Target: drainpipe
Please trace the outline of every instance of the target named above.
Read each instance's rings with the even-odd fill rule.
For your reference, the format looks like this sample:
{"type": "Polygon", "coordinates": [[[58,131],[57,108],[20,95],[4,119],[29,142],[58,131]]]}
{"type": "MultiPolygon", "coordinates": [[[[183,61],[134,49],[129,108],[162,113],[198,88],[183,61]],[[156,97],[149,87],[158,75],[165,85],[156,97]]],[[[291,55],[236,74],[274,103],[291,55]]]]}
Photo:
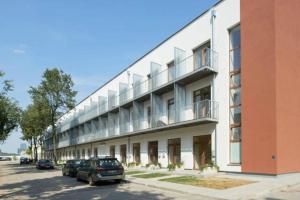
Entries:
{"type": "MultiPolygon", "coordinates": [[[[212,66],[216,71],[218,69],[215,69],[217,67],[214,59],[215,45],[215,33],[216,35],[215,28],[216,10],[212,9],[211,12],[211,44],[210,61],[212,66]]],[[[217,125],[214,132],[214,147],[215,145],[213,156],[214,162],[217,166],[217,125]]],[[[214,102],[215,102],[215,84],[216,74],[213,75],[212,90],[212,99],[213,101],[211,107],[212,105],[214,110],[216,106],[214,102]]],[[[218,113],[217,114],[218,116],[218,113]]]]}

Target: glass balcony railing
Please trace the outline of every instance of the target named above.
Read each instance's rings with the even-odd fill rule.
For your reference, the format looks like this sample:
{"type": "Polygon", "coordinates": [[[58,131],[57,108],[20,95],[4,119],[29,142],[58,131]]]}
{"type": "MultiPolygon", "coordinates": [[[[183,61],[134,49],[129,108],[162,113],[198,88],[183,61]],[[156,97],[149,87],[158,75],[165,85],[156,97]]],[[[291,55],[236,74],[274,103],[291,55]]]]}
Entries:
{"type": "Polygon", "coordinates": [[[125,104],[126,103],[132,100],[133,98],[133,90],[131,87],[130,89],[122,91],[119,95],[119,105],[125,104]]]}
{"type": "MultiPolygon", "coordinates": [[[[117,108],[122,105],[157,89],[163,86],[186,77],[203,69],[209,69],[216,72],[218,67],[218,54],[207,47],[201,55],[191,55],[175,63],[174,67],[170,67],[159,72],[150,78],[140,82],[136,82],[133,87],[123,91],[118,95],[113,95],[111,96],[100,104],[96,104],[90,107],[86,107],[86,109],[77,111],[67,118],[58,123],[58,131],[61,132],[68,130],[73,127],[84,123],[109,111],[117,108]]],[[[116,127],[107,126],[105,134],[101,131],[94,133],[94,136],[89,136],[94,138],[97,133],[99,138],[105,137],[103,135],[109,136],[119,134],[114,132],[125,133],[157,127],[165,126],[176,123],[185,121],[203,119],[212,119],[217,120],[218,114],[218,106],[217,102],[206,100],[203,101],[197,102],[190,105],[187,105],[183,108],[177,108],[177,110],[170,110],[169,113],[161,113],[153,117],[155,120],[150,123],[142,119],[138,119],[137,121],[133,121],[131,125],[126,124],[123,128],[121,124],[116,127]]],[[[76,142],[86,141],[86,139],[81,139],[76,142]]]]}
{"type": "MultiPolygon", "coordinates": [[[[155,115],[152,117],[153,122],[151,126],[150,121],[143,118],[131,121],[133,122],[127,121],[118,122],[114,120],[109,122],[105,129],[101,129],[83,127],[79,128],[78,137],[73,138],[69,140],[69,136],[64,137],[61,139],[59,141],[58,147],[62,147],[70,145],[69,143],[73,144],[77,144],[94,141],[96,139],[102,139],[106,137],[110,137],[121,134],[126,134],[134,132],[139,131],[145,130],[153,128],[165,127],[179,123],[187,122],[188,123],[201,120],[206,121],[218,121],[218,104],[216,101],[206,100],[196,102],[183,106],[176,110],[173,108],[169,110],[166,110],[155,115]],[[175,117],[179,115],[178,119],[175,117]]],[[[49,144],[49,148],[51,148],[49,144]]]]}
{"type": "Polygon", "coordinates": [[[151,84],[150,79],[148,79],[141,82],[137,82],[139,83],[134,84],[133,92],[134,96],[134,98],[136,98],[151,91],[151,84]]]}
{"type": "Polygon", "coordinates": [[[186,106],[182,113],[184,114],[183,121],[193,120],[204,119],[209,119],[218,120],[218,104],[216,101],[206,100],[202,100],[204,101],[195,102],[191,105],[186,106]]]}

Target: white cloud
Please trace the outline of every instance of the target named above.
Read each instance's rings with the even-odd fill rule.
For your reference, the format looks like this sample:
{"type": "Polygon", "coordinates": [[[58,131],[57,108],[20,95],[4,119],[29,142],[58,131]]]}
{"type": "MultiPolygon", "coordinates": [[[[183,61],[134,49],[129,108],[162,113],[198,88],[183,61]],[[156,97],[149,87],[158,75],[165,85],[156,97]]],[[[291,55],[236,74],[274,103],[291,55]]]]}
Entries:
{"type": "Polygon", "coordinates": [[[17,49],[13,49],[13,53],[18,54],[24,54],[27,52],[25,50],[16,48],[17,49]]]}

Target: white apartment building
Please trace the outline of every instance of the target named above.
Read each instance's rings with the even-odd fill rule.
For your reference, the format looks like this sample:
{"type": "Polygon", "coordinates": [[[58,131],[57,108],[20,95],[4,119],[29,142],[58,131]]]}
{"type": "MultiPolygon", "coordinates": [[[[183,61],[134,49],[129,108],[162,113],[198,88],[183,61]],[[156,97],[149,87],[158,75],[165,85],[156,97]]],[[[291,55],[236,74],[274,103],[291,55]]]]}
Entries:
{"type": "MultiPolygon", "coordinates": [[[[99,88],[99,89],[82,101],[73,109],[63,115],[58,122],[58,141],[57,146],[58,158],[62,160],[110,155],[117,158],[124,163],[138,163],[142,166],[160,163],[163,168],[171,164],[182,164],[184,169],[198,169],[204,165],[214,163],[223,171],[241,172],[241,143],[240,74],[240,0],[222,0],[151,50],[99,88]]],[[[45,155],[51,157],[53,153],[53,143],[50,133],[45,139],[45,155]]]]}

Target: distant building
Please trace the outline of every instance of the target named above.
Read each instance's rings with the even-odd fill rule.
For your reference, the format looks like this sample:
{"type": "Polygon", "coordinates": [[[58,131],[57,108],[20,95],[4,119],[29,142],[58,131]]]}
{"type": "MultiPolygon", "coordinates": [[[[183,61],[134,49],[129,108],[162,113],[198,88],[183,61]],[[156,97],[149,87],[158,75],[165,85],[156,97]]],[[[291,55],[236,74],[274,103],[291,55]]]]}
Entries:
{"type": "Polygon", "coordinates": [[[23,150],[24,152],[27,148],[27,147],[26,143],[21,143],[20,146],[20,148],[18,148],[18,155],[20,155],[23,150]]]}

